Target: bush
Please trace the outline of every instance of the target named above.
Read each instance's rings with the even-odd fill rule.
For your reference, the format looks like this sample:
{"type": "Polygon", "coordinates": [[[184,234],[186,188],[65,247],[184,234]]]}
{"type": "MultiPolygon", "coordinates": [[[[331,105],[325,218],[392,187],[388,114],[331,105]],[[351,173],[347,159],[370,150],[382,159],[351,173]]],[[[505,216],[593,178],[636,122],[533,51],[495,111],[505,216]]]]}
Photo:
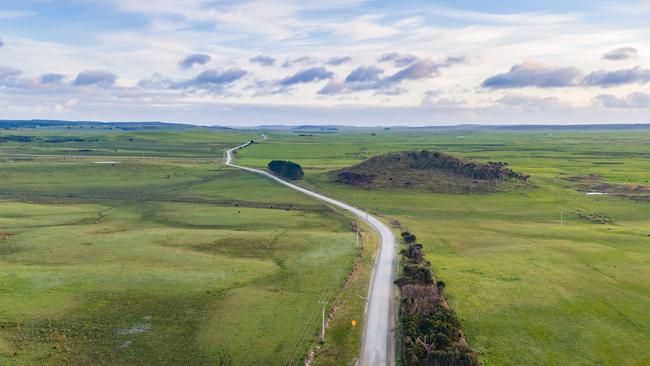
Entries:
{"type": "Polygon", "coordinates": [[[404,241],[408,244],[415,243],[417,239],[416,235],[413,234],[407,231],[406,232],[402,232],[401,235],[404,241]]]}
{"type": "Polygon", "coordinates": [[[446,283],[444,281],[440,280],[436,282],[438,293],[442,294],[446,285],[446,283]]]}
{"type": "Polygon", "coordinates": [[[409,283],[416,284],[427,285],[431,285],[433,282],[433,276],[431,270],[422,265],[418,264],[407,264],[404,268],[404,273],[405,277],[409,279],[409,283]]]}
{"type": "Polygon", "coordinates": [[[428,366],[471,366],[480,365],[478,360],[476,354],[467,348],[457,347],[449,350],[443,350],[427,353],[426,357],[423,362],[420,362],[419,365],[428,366]]]}
{"type": "Polygon", "coordinates": [[[290,161],[276,160],[272,160],[268,165],[268,169],[274,173],[280,176],[290,180],[295,180],[299,179],[303,177],[304,173],[300,165],[290,161]]]}

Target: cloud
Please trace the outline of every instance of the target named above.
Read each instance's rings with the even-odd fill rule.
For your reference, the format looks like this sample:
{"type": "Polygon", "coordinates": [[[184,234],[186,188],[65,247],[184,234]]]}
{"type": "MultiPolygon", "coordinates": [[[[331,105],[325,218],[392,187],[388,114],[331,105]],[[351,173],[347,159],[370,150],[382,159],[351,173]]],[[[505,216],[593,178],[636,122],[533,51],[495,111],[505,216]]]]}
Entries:
{"type": "Polygon", "coordinates": [[[459,64],[466,63],[468,62],[468,58],[465,56],[450,56],[445,59],[444,58],[443,65],[446,66],[451,66],[455,64],[459,64]]]}
{"type": "Polygon", "coordinates": [[[255,80],[252,84],[245,87],[245,90],[254,90],[253,97],[267,96],[287,93],[289,91],[289,87],[280,85],[278,80],[255,80]]]}
{"type": "Polygon", "coordinates": [[[546,88],[555,87],[589,86],[610,87],[627,84],[637,83],[644,84],[650,82],[650,69],[644,69],[639,66],[629,69],[625,69],[613,71],[596,71],[582,77],[580,72],[574,67],[557,67],[547,66],[528,61],[519,65],[515,65],[506,73],[495,75],[483,81],[482,87],[493,89],[521,88],[528,87],[546,88]]]}
{"type": "Polygon", "coordinates": [[[343,80],[331,80],[317,93],[323,95],[332,95],[367,90],[374,90],[382,88],[382,81],[380,77],[383,74],[384,70],[373,66],[360,66],[349,73],[347,77],[343,80]]]}
{"type": "Polygon", "coordinates": [[[22,71],[18,69],[6,66],[0,66],[0,78],[4,79],[5,78],[11,77],[15,77],[23,73],[22,72],[22,71]]]}
{"type": "Polygon", "coordinates": [[[68,100],[64,103],[58,104],[55,105],[55,111],[58,112],[67,112],[72,110],[78,103],[78,99],[74,98],[68,100]]]}
{"type": "Polygon", "coordinates": [[[221,72],[214,70],[207,70],[201,73],[192,79],[171,85],[172,88],[177,89],[203,89],[215,91],[221,91],[224,86],[232,83],[244,77],[248,72],[239,68],[234,68],[221,72]]]}
{"type": "Polygon", "coordinates": [[[85,70],[77,75],[72,85],[79,86],[97,86],[106,88],[110,87],[116,82],[117,76],[111,72],[100,70],[85,70]]]}
{"type": "Polygon", "coordinates": [[[449,57],[439,61],[434,61],[430,59],[419,60],[407,67],[397,72],[393,75],[388,77],[384,82],[391,83],[398,83],[404,80],[416,80],[434,77],[440,75],[440,69],[444,67],[449,67],[455,64],[467,62],[465,57],[449,57]]]}
{"type": "Polygon", "coordinates": [[[609,108],[632,109],[637,109],[650,108],[650,94],[640,92],[636,92],[620,98],[610,94],[602,94],[595,97],[592,99],[593,104],[609,108]]]}
{"type": "Polygon", "coordinates": [[[467,101],[461,98],[447,97],[443,97],[443,90],[429,90],[424,93],[424,97],[421,102],[422,106],[450,107],[459,107],[468,105],[467,101]]]}
{"type": "Polygon", "coordinates": [[[387,53],[383,55],[379,58],[379,62],[392,62],[395,66],[400,67],[404,67],[412,64],[418,60],[416,56],[408,54],[403,54],[395,52],[390,52],[392,53],[387,53]]]}
{"type": "Polygon", "coordinates": [[[319,61],[318,60],[317,58],[309,56],[300,56],[300,57],[292,59],[286,60],[281,67],[286,68],[290,67],[294,65],[305,65],[314,64],[319,61]]]}
{"type": "Polygon", "coordinates": [[[170,87],[174,82],[173,80],[169,79],[158,73],[155,74],[148,78],[140,80],[137,85],[142,88],[151,89],[165,89],[170,87]]]}
{"type": "Polygon", "coordinates": [[[464,10],[448,7],[434,5],[427,8],[430,12],[441,17],[462,19],[482,24],[489,23],[515,25],[520,25],[528,27],[535,26],[545,26],[572,23],[579,21],[579,15],[572,13],[532,12],[513,12],[503,13],[487,11],[480,11],[464,10]]]}
{"type": "Polygon", "coordinates": [[[22,83],[20,77],[23,73],[22,70],[6,66],[0,66],[0,86],[10,87],[14,87],[21,86],[22,83]]]}
{"type": "Polygon", "coordinates": [[[261,54],[254,57],[249,60],[251,62],[260,64],[266,66],[271,66],[275,64],[276,60],[270,56],[261,54]]]}
{"type": "Polygon", "coordinates": [[[348,87],[343,81],[339,80],[330,80],[322,89],[318,91],[318,94],[325,95],[331,95],[340,94],[345,92],[348,91],[348,87]]]}
{"type": "Polygon", "coordinates": [[[324,95],[329,95],[368,90],[376,90],[379,94],[390,95],[398,95],[406,93],[407,90],[397,87],[401,82],[409,80],[419,80],[439,76],[441,68],[447,67],[467,61],[464,57],[449,57],[444,59],[435,61],[430,59],[419,60],[389,76],[382,78],[383,70],[373,66],[363,67],[359,67],[350,73],[344,81],[336,80],[332,80],[323,88],[318,93],[324,95]]]}
{"type": "Polygon", "coordinates": [[[0,10],[0,19],[8,19],[13,18],[28,17],[34,15],[34,13],[29,11],[11,10],[0,10]]]}
{"type": "Polygon", "coordinates": [[[350,56],[341,56],[337,57],[333,57],[328,60],[327,60],[326,64],[330,65],[335,66],[341,65],[349,62],[353,60],[352,59],[350,56]]]}
{"type": "Polygon", "coordinates": [[[65,75],[56,73],[46,73],[48,74],[43,74],[39,79],[41,84],[58,84],[62,83],[65,77],[65,75]]]}
{"type": "Polygon", "coordinates": [[[210,55],[204,54],[192,54],[179,61],[179,67],[184,70],[192,68],[195,65],[204,65],[208,63],[211,59],[210,55]]]}
{"type": "Polygon", "coordinates": [[[299,71],[292,75],[283,79],[279,83],[283,86],[289,86],[302,83],[307,83],[319,81],[332,78],[334,74],[323,67],[314,67],[299,71]]]}
{"type": "Polygon", "coordinates": [[[482,86],[483,88],[497,89],[533,87],[543,88],[560,87],[564,87],[576,85],[580,79],[581,74],[575,67],[558,67],[548,66],[529,61],[515,65],[507,72],[490,77],[483,81],[482,86]]]}
{"type": "Polygon", "coordinates": [[[0,39],[0,48],[2,48],[6,45],[5,44],[1,38],[0,39]]]}
{"type": "Polygon", "coordinates": [[[374,82],[379,81],[379,77],[384,71],[384,70],[373,66],[365,67],[362,66],[357,68],[350,73],[345,79],[345,83],[364,82],[374,82]]]}
{"type": "Polygon", "coordinates": [[[616,86],[626,84],[637,83],[644,84],[650,82],[650,69],[643,69],[639,66],[633,67],[635,68],[612,71],[598,71],[588,74],[584,79],[584,85],[608,87],[616,86]]]}
{"type": "Polygon", "coordinates": [[[637,57],[638,53],[637,49],[630,47],[623,47],[610,51],[603,55],[603,59],[616,61],[617,60],[623,60],[637,57]]]}
{"type": "Polygon", "coordinates": [[[516,108],[517,109],[525,111],[545,111],[555,109],[568,106],[566,104],[561,102],[557,97],[543,97],[531,96],[512,94],[508,94],[497,100],[497,104],[516,108]]]}

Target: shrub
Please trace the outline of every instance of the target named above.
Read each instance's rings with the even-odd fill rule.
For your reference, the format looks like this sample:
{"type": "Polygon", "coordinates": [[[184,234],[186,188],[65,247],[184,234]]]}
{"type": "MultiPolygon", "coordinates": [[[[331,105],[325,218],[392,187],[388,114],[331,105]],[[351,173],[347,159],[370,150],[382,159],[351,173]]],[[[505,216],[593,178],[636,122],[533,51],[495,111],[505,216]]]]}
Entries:
{"type": "Polygon", "coordinates": [[[478,360],[476,354],[466,347],[456,347],[449,350],[443,350],[427,353],[426,358],[418,365],[429,366],[471,366],[480,365],[478,360]]]}
{"type": "Polygon", "coordinates": [[[430,269],[425,266],[418,264],[407,264],[404,268],[404,276],[409,279],[409,283],[419,284],[424,285],[431,285],[433,282],[433,275],[430,269]]]}
{"type": "Polygon", "coordinates": [[[407,231],[406,232],[402,232],[401,235],[404,241],[408,244],[415,243],[417,239],[416,235],[413,234],[407,231]]]}
{"type": "Polygon", "coordinates": [[[438,291],[438,293],[442,294],[446,285],[446,283],[444,281],[440,280],[439,279],[436,283],[438,291]]]}

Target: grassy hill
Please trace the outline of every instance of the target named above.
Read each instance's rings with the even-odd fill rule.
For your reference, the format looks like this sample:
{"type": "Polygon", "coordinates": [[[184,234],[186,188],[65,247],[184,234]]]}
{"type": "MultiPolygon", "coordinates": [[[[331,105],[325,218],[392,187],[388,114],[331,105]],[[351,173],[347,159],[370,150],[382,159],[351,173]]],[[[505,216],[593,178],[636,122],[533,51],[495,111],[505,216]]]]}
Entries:
{"type": "Polygon", "coordinates": [[[442,193],[472,193],[496,191],[514,183],[521,183],[526,181],[528,177],[515,172],[507,167],[506,163],[496,162],[480,163],[462,159],[443,153],[425,150],[419,151],[406,151],[379,155],[351,167],[333,171],[329,177],[336,182],[368,188],[413,188],[442,193]]]}

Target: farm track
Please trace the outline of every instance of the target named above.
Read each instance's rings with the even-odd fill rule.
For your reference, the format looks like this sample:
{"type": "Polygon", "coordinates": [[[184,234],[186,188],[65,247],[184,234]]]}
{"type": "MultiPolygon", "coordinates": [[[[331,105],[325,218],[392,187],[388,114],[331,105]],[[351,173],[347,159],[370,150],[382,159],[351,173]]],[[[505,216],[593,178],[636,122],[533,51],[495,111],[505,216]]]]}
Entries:
{"type": "MultiPolygon", "coordinates": [[[[394,365],[394,291],[395,251],[396,243],[395,238],[390,228],[377,218],[362,210],[321,194],[288,182],[266,171],[240,166],[233,163],[234,152],[251,145],[253,141],[228,149],[225,161],[226,165],[264,176],[292,189],[325,203],[347,211],[365,222],[375,230],[380,238],[381,244],[372,275],[366,305],[366,310],[359,365],[364,366],[379,366],[394,365]]],[[[262,135],[264,141],[267,137],[262,135]]]]}

